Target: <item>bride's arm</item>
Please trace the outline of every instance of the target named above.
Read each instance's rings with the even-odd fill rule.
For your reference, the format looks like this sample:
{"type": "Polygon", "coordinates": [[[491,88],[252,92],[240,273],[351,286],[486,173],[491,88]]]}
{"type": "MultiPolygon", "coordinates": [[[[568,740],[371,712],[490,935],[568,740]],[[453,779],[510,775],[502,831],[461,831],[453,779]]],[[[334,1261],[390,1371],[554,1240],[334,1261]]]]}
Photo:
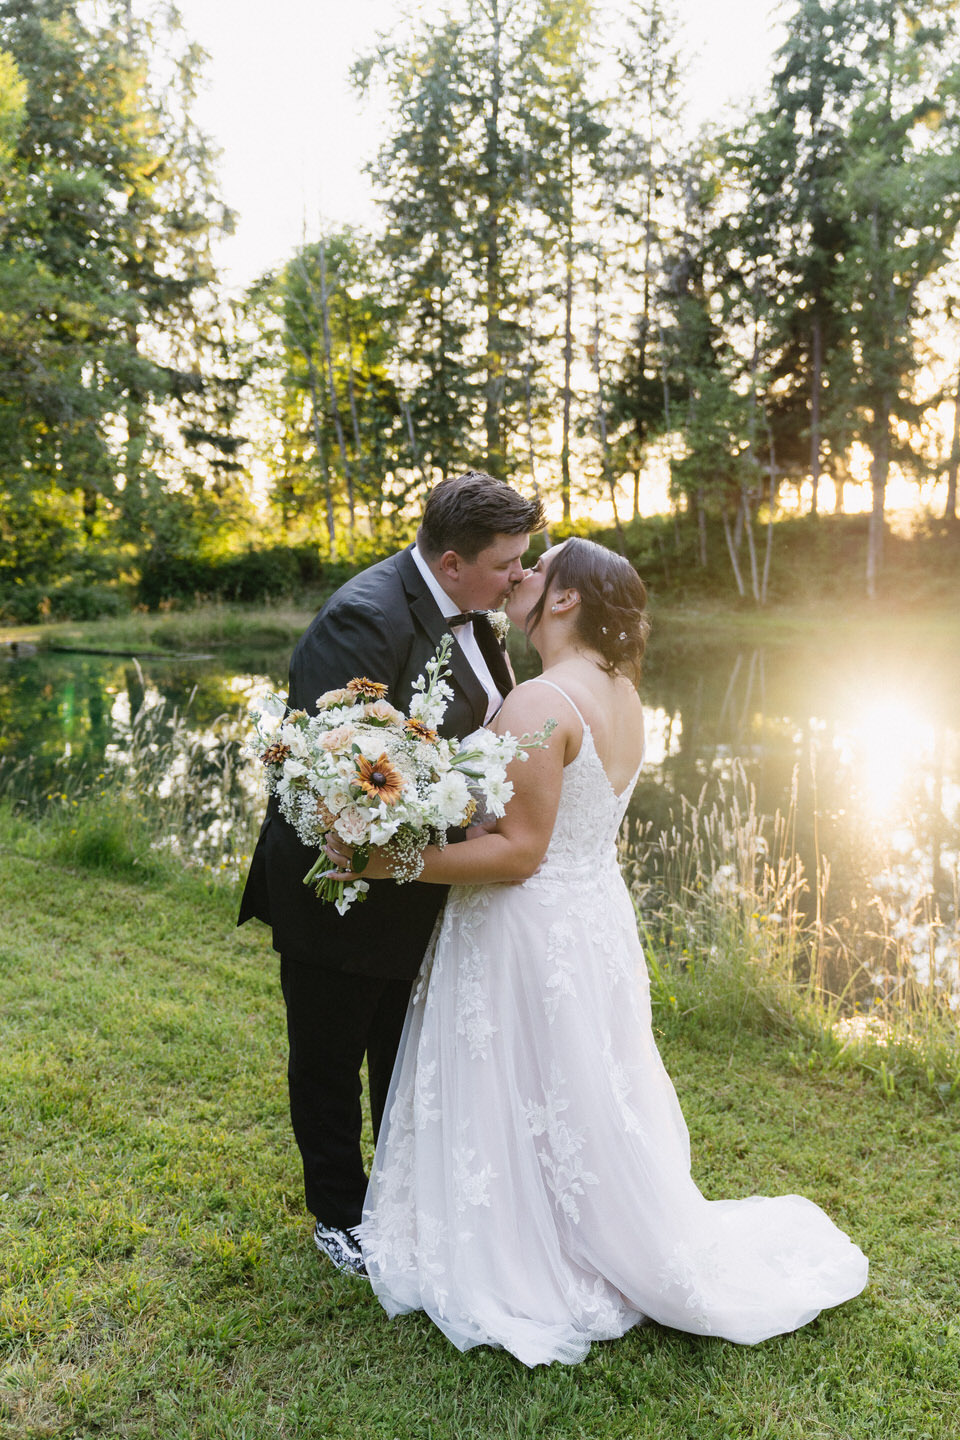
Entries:
{"type": "MultiPolygon", "coordinates": [[[[567,751],[580,739],[568,713],[563,713],[545,746],[527,751],[527,760],[515,759],[507,771],[515,791],[492,831],[445,847],[428,846],[423,853],[424,866],[419,880],[439,884],[474,884],[522,881],[535,873],[545,855],[556,818],[567,751]]],[[[541,685],[528,685],[510,692],[492,728],[518,736],[541,730],[549,719],[558,719],[558,711],[567,712],[568,707],[541,685]]],[[[389,849],[373,850],[362,878],[377,879],[393,878],[389,849]]]]}

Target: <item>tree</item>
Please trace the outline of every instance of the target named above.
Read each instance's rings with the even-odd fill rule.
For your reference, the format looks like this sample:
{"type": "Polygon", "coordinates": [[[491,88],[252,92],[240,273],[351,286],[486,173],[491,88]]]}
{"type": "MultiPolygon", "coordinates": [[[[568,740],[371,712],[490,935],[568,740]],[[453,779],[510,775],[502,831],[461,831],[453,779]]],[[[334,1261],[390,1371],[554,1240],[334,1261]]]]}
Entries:
{"type": "Polygon", "coordinates": [[[606,211],[611,219],[620,284],[629,298],[633,314],[632,332],[617,385],[612,388],[610,403],[622,468],[633,474],[633,517],[639,514],[640,483],[649,441],[667,427],[662,379],[655,356],[662,317],[658,309],[658,295],[665,257],[682,206],[680,157],[671,141],[682,119],[682,62],[675,19],[660,0],[630,0],[624,19],[624,30],[615,48],[616,74],[612,100],[604,112],[611,129],[605,164],[606,211]]]}
{"type": "Polygon", "coordinates": [[[210,237],[230,219],[213,192],[210,150],[189,115],[201,55],[181,38],[177,11],[165,6],[140,23],[124,4],[106,8],[99,22],[72,0],[1,0],[0,43],[14,58],[26,89],[11,162],[20,199],[5,221],[4,323],[0,328],[0,433],[3,473],[26,509],[76,508],[80,545],[94,551],[102,541],[105,524],[142,550],[148,549],[170,485],[182,482],[183,446],[167,461],[169,425],[157,423],[157,406],[180,424],[184,446],[205,406],[203,441],[211,462],[194,453],[193,480],[222,484],[234,440],[211,426],[203,350],[218,344],[210,237]]]}
{"type": "Polygon", "coordinates": [[[853,442],[860,441],[869,450],[873,502],[867,558],[867,590],[874,595],[881,558],[887,477],[891,463],[916,467],[917,377],[922,362],[916,332],[924,311],[924,283],[944,264],[958,223],[958,75],[954,5],[935,0],[798,0],[774,78],[772,104],[735,144],[735,164],[748,189],[755,233],[767,233],[783,299],[774,327],[770,419],[780,463],[811,477],[814,514],[825,453],[841,493],[853,442]]]}
{"type": "Polygon", "coordinates": [[[404,373],[413,376],[409,402],[420,449],[445,474],[451,463],[476,462],[479,447],[486,468],[506,476],[529,455],[533,406],[530,309],[547,293],[553,222],[560,211],[554,155],[575,122],[563,80],[589,8],[585,5],[562,6],[555,0],[466,0],[446,8],[440,19],[386,43],[356,71],[360,84],[382,81],[396,122],[376,162],[387,227],[387,246],[397,268],[404,373]],[[541,240],[542,273],[536,275],[530,261],[533,217],[548,232],[541,240]]]}
{"type": "Polygon", "coordinates": [[[390,372],[394,346],[391,334],[393,313],[384,299],[385,277],[380,257],[367,237],[348,229],[303,245],[281,269],[260,279],[247,296],[246,315],[258,334],[252,379],[263,411],[278,417],[261,450],[272,479],[271,497],[287,535],[312,534],[316,514],[322,513],[328,553],[336,554],[342,532],[351,551],[357,537],[359,510],[365,510],[370,531],[377,535],[385,517],[388,484],[400,478],[399,497],[406,498],[404,470],[410,466],[404,411],[390,372]]]}

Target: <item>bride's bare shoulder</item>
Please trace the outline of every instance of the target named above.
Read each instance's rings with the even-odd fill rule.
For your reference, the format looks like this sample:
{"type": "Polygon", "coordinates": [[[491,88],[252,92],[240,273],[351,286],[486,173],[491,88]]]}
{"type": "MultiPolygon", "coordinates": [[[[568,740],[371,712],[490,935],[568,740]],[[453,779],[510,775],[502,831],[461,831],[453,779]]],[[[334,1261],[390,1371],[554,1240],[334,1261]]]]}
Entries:
{"type": "Polygon", "coordinates": [[[560,729],[567,728],[570,718],[570,708],[554,688],[537,680],[528,680],[518,685],[508,693],[494,723],[494,728],[500,732],[539,729],[549,720],[555,720],[560,729]]]}

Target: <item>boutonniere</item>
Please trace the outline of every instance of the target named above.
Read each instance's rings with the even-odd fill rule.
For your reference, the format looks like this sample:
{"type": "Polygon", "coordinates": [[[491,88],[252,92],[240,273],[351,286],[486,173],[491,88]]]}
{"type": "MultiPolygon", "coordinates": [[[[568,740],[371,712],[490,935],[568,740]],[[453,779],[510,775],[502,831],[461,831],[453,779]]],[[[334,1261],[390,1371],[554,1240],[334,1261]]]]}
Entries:
{"type": "Polygon", "coordinates": [[[501,610],[492,610],[487,612],[487,617],[497,640],[501,645],[505,643],[511,623],[505,613],[501,610]]]}

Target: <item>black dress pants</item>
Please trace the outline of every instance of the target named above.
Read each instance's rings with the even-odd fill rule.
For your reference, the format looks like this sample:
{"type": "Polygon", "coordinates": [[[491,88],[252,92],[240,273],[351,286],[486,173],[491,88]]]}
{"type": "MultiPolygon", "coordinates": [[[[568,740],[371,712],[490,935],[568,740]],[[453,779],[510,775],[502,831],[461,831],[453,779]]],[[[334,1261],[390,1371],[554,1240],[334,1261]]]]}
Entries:
{"type": "Polygon", "coordinates": [[[306,1205],[324,1224],[347,1228],[360,1223],[367,1180],[360,1149],[362,1123],[360,1070],[366,1053],[374,1140],[378,1134],[412,984],[411,980],[358,975],[306,963],[290,961],[281,956],[281,984],[286,1007],[289,1048],[288,1076],[292,1127],[303,1161],[306,1205]]]}

